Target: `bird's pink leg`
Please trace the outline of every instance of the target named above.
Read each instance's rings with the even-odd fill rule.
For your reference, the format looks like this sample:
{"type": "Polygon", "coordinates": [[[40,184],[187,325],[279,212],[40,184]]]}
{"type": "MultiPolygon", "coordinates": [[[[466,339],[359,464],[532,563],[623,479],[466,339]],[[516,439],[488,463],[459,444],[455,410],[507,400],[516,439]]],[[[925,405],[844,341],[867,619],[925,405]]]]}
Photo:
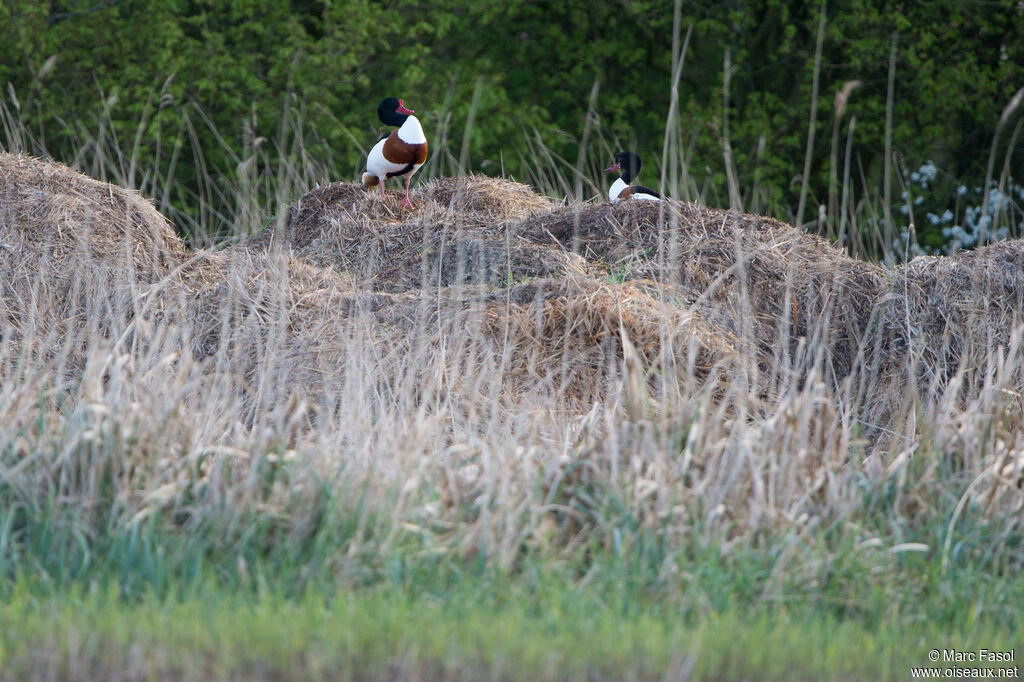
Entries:
{"type": "Polygon", "coordinates": [[[411,175],[407,176],[406,183],[406,188],[405,197],[402,204],[406,207],[411,207],[412,204],[409,198],[409,188],[411,179],[411,175]]]}
{"type": "Polygon", "coordinates": [[[385,181],[387,179],[381,179],[379,183],[380,187],[380,192],[382,200],[384,199],[385,195],[385,187],[384,189],[385,181]]]}

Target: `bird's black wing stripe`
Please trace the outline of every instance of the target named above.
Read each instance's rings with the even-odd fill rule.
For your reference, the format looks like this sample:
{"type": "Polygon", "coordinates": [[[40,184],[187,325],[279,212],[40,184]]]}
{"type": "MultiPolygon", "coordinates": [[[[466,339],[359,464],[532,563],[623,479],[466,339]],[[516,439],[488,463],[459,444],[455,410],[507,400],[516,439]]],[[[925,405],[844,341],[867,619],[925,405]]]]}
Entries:
{"type": "Polygon", "coordinates": [[[651,195],[660,199],[661,195],[656,191],[647,187],[640,185],[636,185],[631,187],[633,196],[638,193],[651,195]]]}
{"type": "Polygon", "coordinates": [[[415,162],[409,162],[404,168],[400,170],[395,172],[391,172],[387,173],[387,177],[390,178],[404,175],[412,171],[415,165],[415,162]]]}

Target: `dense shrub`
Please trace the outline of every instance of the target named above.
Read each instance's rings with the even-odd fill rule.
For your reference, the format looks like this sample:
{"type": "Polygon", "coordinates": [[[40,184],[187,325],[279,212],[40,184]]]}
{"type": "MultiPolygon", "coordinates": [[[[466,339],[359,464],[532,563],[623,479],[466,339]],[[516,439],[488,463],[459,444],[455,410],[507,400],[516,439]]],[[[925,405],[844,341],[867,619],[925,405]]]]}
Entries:
{"type": "MultiPolygon", "coordinates": [[[[485,3],[462,0],[226,2],[167,0],[33,2],[12,0],[0,6],[0,85],[10,84],[6,103],[36,136],[34,151],[69,161],[99,120],[107,117],[121,148],[171,173],[183,184],[171,202],[188,215],[202,199],[216,206],[217,190],[202,185],[203,167],[228,177],[251,156],[263,156],[269,167],[278,155],[296,153],[287,136],[302,133],[302,149],[345,176],[360,169],[361,149],[375,138],[375,105],[384,94],[404,97],[421,115],[430,134],[459,141],[471,119],[464,159],[472,170],[526,177],[537,160],[522,142],[536,129],[547,147],[570,164],[576,160],[595,79],[597,136],[606,145],[633,147],[652,160],[660,156],[671,89],[674,4],[671,0],[632,0],[620,4],[572,0],[540,6],[525,0],[485,3]],[[174,152],[184,139],[193,149],[174,152]]],[[[679,92],[680,149],[708,204],[728,205],[723,133],[727,130],[745,208],[792,220],[798,200],[808,128],[819,11],[826,11],[813,158],[805,219],[813,219],[828,201],[836,94],[849,80],[861,82],[846,100],[837,131],[844,152],[848,122],[855,117],[850,181],[864,196],[881,185],[891,47],[895,44],[892,146],[906,169],[931,160],[951,178],[950,186],[980,187],[1000,114],[1015,92],[1024,58],[1024,5],[1007,0],[980,7],[949,0],[927,3],[887,3],[880,0],[842,0],[818,6],[791,0],[713,3],[685,1],[679,5],[679,44],[692,26],[679,92]],[[723,118],[725,53],[731,65],[727,103],[728,129],[723,118]]],[[[941,227],[918,221],[925,242],[942,242],[941,227]]],[[[899,220],[899,178],[893,178],[892,211],[899,220]]],[[[1012,140],[1010,124],[999,143],[999,160],[1012,140]]],[[[952,192],[934,210],[953,209],[957,196],[952,192]]]]}

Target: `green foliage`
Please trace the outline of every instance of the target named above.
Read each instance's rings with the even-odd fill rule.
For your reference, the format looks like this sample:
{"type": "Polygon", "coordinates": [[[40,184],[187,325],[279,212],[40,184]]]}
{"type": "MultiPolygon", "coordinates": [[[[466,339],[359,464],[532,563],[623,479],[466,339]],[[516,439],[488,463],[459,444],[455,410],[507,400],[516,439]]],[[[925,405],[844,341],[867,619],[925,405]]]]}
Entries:
{"type": "MultiPolygon", "coordinates": [[[[25,150],[83,164],[102,178],[111,170],[72,156],[106,119],[126,158],[134,154],[145,168],[156,164],[181,184],[166,200],[179,210],[178,222],[227,202],[223,185],[237,182],[238,169],[258,155],[270,169],[278,157],[302,154],[324,161],[328,172],[354,178],[378,127],[374,108],[382,96],[399,95],[418,111],[433,141],[460,139],[473,114],[475,123],[466,134],[468,169],[528,178],[534,159],[522,142],[535,130],[558,158],[576,160],[593,82],[600,82],[595,108],[603,145],[634,148],[658,167],[670,98],[674,2],[670,0],[631,0],[622,3],[435,0],[389,3],[360,0],[268,2],[156,1],[109,2],[9,0],[0,7],[0,79],[20,100],[20,115],[36,137],[36,148],[25,150]],[[166,138],[188,141],[184,150],[162,147],[166,138]],[[287,135],[304,141],[299,150],[287,135]]],[[[979,186],[1000,112],[1016,91],[1024,55],[1024,8],[1012,0],[989,3],[888,3],[877,0],[839,0],[821,5],[782,0],[709,3],[687,0],[681,3],[681,30],[693,29],[680,86],[680,128],[686,163],[700,184],[698,194],[711,204],[728,204],[724,161],[723,70],[727,50],[732,67],[728,101],[729,134],[745,208],[791,219],[798,192],[808,123],[818,11],[827,13],[809,206],[827,205],[835,95],[848,80],[860,81],[839,121],[845,141],[846,122],[857,117],[852,151],[855,182],[864,174],[864,194],[880,185],[890,47],[896,40],[893,146],[910,169],[930,158],[957,183],[979,186]]],[[[128,178],[145,189],[145,178],[128,178]]]]}

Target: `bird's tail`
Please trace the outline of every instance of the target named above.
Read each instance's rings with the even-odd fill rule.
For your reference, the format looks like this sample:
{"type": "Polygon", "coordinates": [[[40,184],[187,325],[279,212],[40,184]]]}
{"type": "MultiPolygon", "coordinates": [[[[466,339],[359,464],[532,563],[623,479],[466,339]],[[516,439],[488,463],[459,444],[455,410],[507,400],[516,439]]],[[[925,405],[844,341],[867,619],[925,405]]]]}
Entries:
{"type": "Polygon", "coordinates": [[[367,187],[376,187],[379,183],[379,179],[376,175],[366,172],[362,176],[362,183],[367,187]]]}

